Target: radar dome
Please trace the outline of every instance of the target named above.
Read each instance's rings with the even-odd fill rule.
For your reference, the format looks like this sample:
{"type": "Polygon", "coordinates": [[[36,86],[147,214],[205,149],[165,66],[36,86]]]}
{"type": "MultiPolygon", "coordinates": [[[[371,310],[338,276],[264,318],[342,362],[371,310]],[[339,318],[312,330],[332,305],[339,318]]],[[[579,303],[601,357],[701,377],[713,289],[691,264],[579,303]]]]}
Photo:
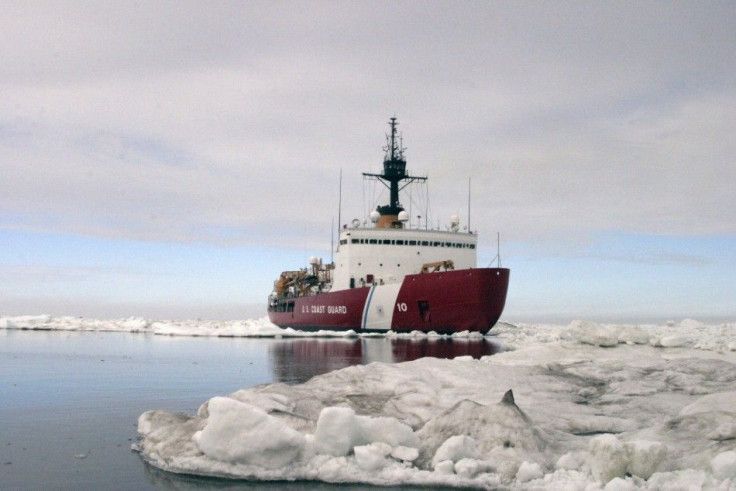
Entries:
{"type": "Polygon", "coordinates": [[[398,215],[398,217],[399,221],[403,222],[407,222],[409,219],[409,214],[405,211],[401,211],[398,215]]]}
{"type": "Polygon", "coordinates": [[[315,266],[319,265],[320,263],[320,261],[318,257],[316,256],[311,256],[309,260],[309,264],[315,266]]]}
{"type": "Polygon", "coordinates": [[[370,213],[369,217],[372,223],[376,223],[379,219],[380,217],[380,213],[377,211],[375,210],[370,213]]]}
{"type": "Polygon", "coordinates": [[[457,214],[453,214],[450,218],[450,228],[453,232],[457,232],[459,229],[459,218],[457,214]]]}
{"type": "Polygon", "coordinates": [[[360,224],[360,220],[356,218],[355,217],[352,221],[352,225],[354,228],[358,228],[360,224]]]}

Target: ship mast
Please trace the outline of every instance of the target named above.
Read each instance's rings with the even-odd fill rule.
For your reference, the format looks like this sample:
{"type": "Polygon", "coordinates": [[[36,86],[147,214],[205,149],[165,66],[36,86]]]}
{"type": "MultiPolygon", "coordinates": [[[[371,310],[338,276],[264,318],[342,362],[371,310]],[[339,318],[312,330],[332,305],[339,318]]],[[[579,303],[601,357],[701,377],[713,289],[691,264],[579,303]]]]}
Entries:
{"type": "Polygon", "coordinates": [[[384,170],[382,174],[363,173],[364,177],[378,180],[388,187],[390,191],[390,200],[388,205],[376,207],[380,217],[376,227],[402,226],[398,218],[399,213],[404,210],[399,201],[399,191],[403,189],[409,184],[416,181],[422,182],[426,181],[426,177],[411,176],[406,173],[406,161],[404,155],[403,139],[397,132],[398,121],[396,117],[391,117],[389,123],[391,130],[386,136],[387,144],[384,148],[385,153],[383,165],[384,170]],[[404,180],[405,184],[401,185],[404,180]]]}

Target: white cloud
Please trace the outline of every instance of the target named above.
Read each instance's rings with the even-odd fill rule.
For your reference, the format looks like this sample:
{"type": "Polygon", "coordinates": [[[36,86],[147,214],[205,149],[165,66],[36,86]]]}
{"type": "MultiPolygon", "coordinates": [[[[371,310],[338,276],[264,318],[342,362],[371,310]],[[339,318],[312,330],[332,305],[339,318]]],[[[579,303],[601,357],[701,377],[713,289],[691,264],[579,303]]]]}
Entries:
{"type": "Polygon", "coordinates": [[[337,172],[343,168],[347,217],[363,211],[359,172],[379,167],[385,118],[397,113],[405,133],[410,169],[429,173],[434,214],[440,219],[464,207],[468,175],[473,175],[473,227],[487,233],[497,230],[512,238],[541,239],[588,235],[600,229],[656,234],[734,234],[734,195],[727,186],[735,180],[734,145],[729,133],[736,122],[734,47],[734,7],[729,3],[621,6],[568,3],[358,4],[222,3],[217,6],[160,2],[143,7],[135,4],[13,4],[2,18],[0,129],[2,226],[154,240],[281,243],[307,231],[322,231],[336,213],[337,172]]]}

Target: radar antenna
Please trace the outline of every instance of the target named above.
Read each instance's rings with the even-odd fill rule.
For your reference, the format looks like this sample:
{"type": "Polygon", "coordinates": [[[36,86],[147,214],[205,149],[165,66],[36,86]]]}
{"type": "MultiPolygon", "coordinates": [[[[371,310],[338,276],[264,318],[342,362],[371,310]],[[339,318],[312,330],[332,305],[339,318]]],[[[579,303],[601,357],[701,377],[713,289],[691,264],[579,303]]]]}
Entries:
{"type": "Polygon", "coordinates": [[[365,178],[380,180],[390,191],[390,200],[388,205],[384,206],[380,206],[376,209],[382,217],[387,217],[389,222],[397,217],[400,212],[405,210],[399,202],[399,191],[403,189],[412,182],[424,182],[428,177],[411,176],[406,173],[406,161],[404,155],[406,149],[403,145],[403,138],[397,131],[398,122],[396,117],[391,117],[389,123],[391,130],[386,136],[387,145],[384,148],[385,153],[383,165],[383,174],[362,173],[365,178]],[[403,185],[399,184],[405,181],[403,185]]]}

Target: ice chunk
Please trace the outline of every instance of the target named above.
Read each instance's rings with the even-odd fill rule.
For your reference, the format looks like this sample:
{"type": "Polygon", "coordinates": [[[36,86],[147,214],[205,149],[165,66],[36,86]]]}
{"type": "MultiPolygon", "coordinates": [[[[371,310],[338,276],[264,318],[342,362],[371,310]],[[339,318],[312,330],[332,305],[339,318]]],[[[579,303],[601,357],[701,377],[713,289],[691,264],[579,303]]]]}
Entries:
{"type": "Polygon", "coordinates": [[[391,453],[391,457],[398,460],[409,462],[416,460],[419,454],[418,449],[399,445],[392,449],[391,453]]]}
{"type": "Polygon", "coordinates": [[[687,346],[691,343],[690,338],[684,335],[666,335],[658,337],[652,337],[650,340],[650,344],[655,347],[674,348],[679,347],[683,347],[687,346]]]}
{"type": "Polygon", "coordinates": [[[595,324],[583,321],[573,321],[570,325],[570,333],[578,342],[595,346],[604,347],[613,347],[617,346],[619,342],[618,338],[618,334],[615,330],[608,327],[595,324]]]}
{"type": "Polygon", "coordinates": [[[465,458],[478,459],[479,455],[475,445],[475,440],[471,437],[464,435],[455,435],[447,439],[437,450],[432,460],[433,469],[438,463],[449,460],[453,462],[457,462],[465,458]]]}
{"type": "Polygon", "coordinates": [[[626,449],[622,443],[613,434],[603,434],[592,438],[589,443],[589,451],[588,462],[593,476],[601,482],[606,483],[616,477],[624,477],[627,469],[628,461],[626,449]]]}
{"type": "Polygon", "coordinates": [[[455,470],[454,471],[455,463],[451,460],[444,460],[444,461],[437,462],[437,464],[433,466],[435,471],[441,474],[454,474],[455,470]]]}
{"type": "Polygon", "coordinates": [[[467,478],[473,478],[478,474],[488,469],[489,465],[485,462],[471,458],[463,458],[455,463],[454,470],[457,475],[467,478]]]}
{"type": "Polygon", "coordinates": [[[571,470],[579,470],[582,468],[586,461],[587,454],[582,451],[575,451],[566,453],[558,459],[554,466],[558,469],[571,470]]]}
{"type": "Polygon", "coordinates": [[[419,443],[414,431],[407,425],[394,418],[388,417],[379,417],[357,416],[356,419],[360,436],[363,442],[383,442],[388,444],[393,447],[403,445],[410,447],[417,447],[419,443]]]}
{"type": "Polygon", "coordinates": [[[719,479],[731,479],[736,480],[736,451],[731,450],[719,454],[711,460],[711,466],[714,476],[719,479]]]}
{"type": "Polygon", "coordinates": [[[385,467],[388,462],[386,457],[390,454],[391,450],[390,446],[384,443],[372,443],[372,444],[354,447],[354,450],[356,461],[363,470],[371,471],[375,471],[385,467]]]}
{"type": "Polygon", "coordinates": [[[336,456],[346,456],[353,448],[359,440],[358,424],[353,410],[345,407],[328,407],[321,411],[314,436],[314,448],[316,452],[336,456]]]}
{"type": "Polygon", "coordinates": [[[181,463],[201,453],[192,439],[192,435],[203,428],[203,421],[197,418],[178,413],[172,413],[160,410],[153,410],[143,413],[138,419],[138,431],[142,438],[136,447],[149,461],[166,461],[168,471],[176,471],[181,469],[181,463]]]}
{"type": "Polygon", "coordinates": [[[386,417],[370,417],[356,415],[353,409],[345,407],[329,407],[323,409],[320,414],[314,436],[314,448],[315,452],[336,456],[344,456],[349,454],[355,446],[378,442],[389,444],[389,448],[402,445],[410,447],[418,447],[418,440],[412,429],[394,418],[386,417]]]}
{"type": "Polygon", "coordinates": [[[624,326],[620,332],[618,336],[618,341],[622,343],[643,345],[649,343],[650,335],[638,326],[624,326]]]}
{"type": "Polygon", "coordinates": [[[259,408],[225,397],[215,397],[209,401],[208,409],[209,413],[205,427],[194,435],[193,439],[201,451],[211,459],[234,463],[251,464],[273,469],[282,467],[298,459],[305,445],[305,438],[301,433],[285,425],[259,408]]]}
{"type": "MultiPolygon", "coordinates": [[[[432,463],[445,460],[437,457],[438,448],[451,437],[463,435],[473,435],[474,442],[480,455],[488,456],[494,448],[512,448],[526,454],[535,455],[548,444],[542,433],[537,430],[531,421],[514,402],[513,392],[507,391],[500,403],[487,406],[468,400],[461,401],[427,422],[417,433],[422,446],[420,456],[423,462],[433,455],[432,463]]],[[[522,462],[518,461],[516,467],[522,462]]]]}
{"type": "Polygon", "coordinates": [[[639,440],[637,441],[630,441],[625,443],[625,447],[627,452],[628,463],[627,470],[629,474],[640,477],[646,480],[654,474],[665,459],[666,455],[666,448],[662,443],[658,442],[646,441],[639,440]]]}
{"type": "Polygon", "coordinates": [[[523,461],[516,475],[516,480],[521,483],[523,483],[537,479],[543,478],[544,474],[540,465],[536,463],[532,463],[525,461],[523,461]]]}

